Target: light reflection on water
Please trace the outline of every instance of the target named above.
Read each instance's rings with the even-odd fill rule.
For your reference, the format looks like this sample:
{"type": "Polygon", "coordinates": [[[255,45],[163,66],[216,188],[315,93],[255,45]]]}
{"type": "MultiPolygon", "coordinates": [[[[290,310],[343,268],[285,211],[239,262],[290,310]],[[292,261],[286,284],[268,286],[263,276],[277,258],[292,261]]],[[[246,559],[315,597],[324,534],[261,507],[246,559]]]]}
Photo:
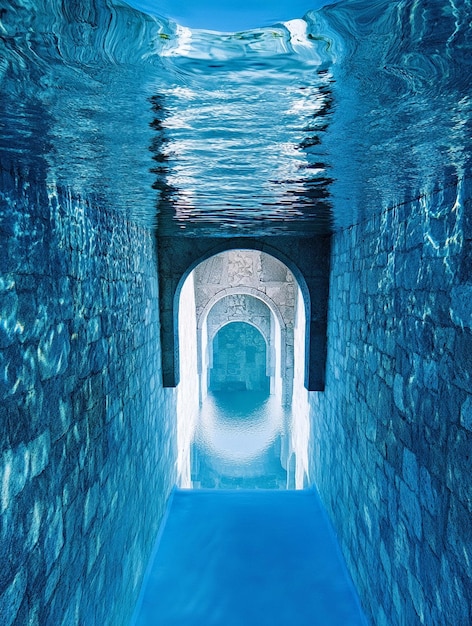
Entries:
{"type": "Polygon", "coordinates": [[[242,231],[281,232],[326,231],[358,221],[363,215],[437,191],[470,176],[472,109],[470,63],[472,9],[470,2],[347,0],[307,13],[304,18],[240,33],[219,33],[186,29],[167,19],[151,17],[113,0],[86,0],[78,4],[16,0],[0,15],[0,85],[1,91],[0,166],[7,170],[24,169],[28,178],[64,187],[79,196],[93,199],[98,207],[116,210],[148,226],[157,226],[157,212],[162,212],[161,229],[194,234],[210,231],[217,237],[242,231]],[[152,97],[160,97],[163,113],[159,118],[152,109],[152,97]]]}
{"type": "Polygon", "coordinates": [[[237,4],[232,0],[195,0],[191,3],[186,0],[127,0],[127,3],[141,11],[152,15],[170,17],[184,26],[199,29],[224,32],[239,32],[266,26],[270,26],[286,20],[303,16],[306,12],[325,5],[333,3],[337,0],[241,0],[237,4]]]}
{"type": "Polygon", "coordinates": [[[285,489],[287,482],[287,474],[281,463],[283,453],[289,414],[280,404],[280,400],[274,396],[269,396],[262,392],[230,391],[212,393],[207,396],[198,415],[195,436],[191,451],[192,461],[192,480],[194,488],[270,488],[285,489]]]}

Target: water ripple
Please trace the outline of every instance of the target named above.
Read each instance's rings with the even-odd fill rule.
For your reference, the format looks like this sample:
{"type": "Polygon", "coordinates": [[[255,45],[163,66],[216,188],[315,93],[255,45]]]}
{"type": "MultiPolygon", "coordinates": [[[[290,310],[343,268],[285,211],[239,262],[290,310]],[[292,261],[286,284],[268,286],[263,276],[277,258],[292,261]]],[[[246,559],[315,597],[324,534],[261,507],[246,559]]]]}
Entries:
{"type": "Polygon", "coordinates": [[[54,0],[3,0],[0,6],[0,167],[69,189],[71,193],[92,198],[96,204],[168,233],[231,235],[252,232],[260,223],[262,232],[324,232],[351,223],[380,208],[448,186],[459,177],[470,176],[471,118],[472,10],[470,0],[430,1],[345,0],[307,13],[305,18],[238,33],[221,33],[185,28],[174,21],[142,13],[117,0],[87,0],[77,3],[54,0]]]}

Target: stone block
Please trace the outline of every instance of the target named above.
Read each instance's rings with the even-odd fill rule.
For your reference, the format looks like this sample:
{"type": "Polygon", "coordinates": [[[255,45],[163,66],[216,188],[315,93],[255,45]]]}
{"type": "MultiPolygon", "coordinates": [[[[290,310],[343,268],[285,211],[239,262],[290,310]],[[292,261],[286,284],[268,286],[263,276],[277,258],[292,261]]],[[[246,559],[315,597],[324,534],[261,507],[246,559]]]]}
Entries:
{"type": "Polygon", "coordinates": [[[418,286],[422,261],[421,256],[421,251],[418,249],[414,249],[404,254],[398,255],[398,266],[396,276],[396,285],[402,289],[413,290],[418,286]]]}
{"type": "MultiPolygon", "coordinates": [[[[472,560],[472,515],[457,498],[451,496],[447,525],[447,543],[461,567],[466,571],[470,571],[472,560]]],[[[452,560],[450,556],[448,558],[452,560]]]]}
{"type": "Polygon", "coordinates": [[[62,502],[57,498],[55,503],[56,507],[48,516],[47,526],[44,544],[44,556],[47,572],[49,572],[56,561],[64,544],[64,536],[62,502]]]}
{"type": "Polygon", "coordinates": [[[438,366],[436,361],[429,360],[423,363],[423,367],[424,385],[432,391],[437,391],[439,386],[438,371],[438,366]]]}
{"type": "Polygon", "coordinates": [[[397,373],[394,378],[393,393],[394,401],[396,406],[401,412],[405,412],[404,393],[404,384],[403,377],[397,373]]]}
{"type": "Polygon", "coordinates": [[[29,460],[29,473],[32,478],[40,474],[44,470],[48,463],[51,444],[50,435],[49,431],[45,431],[44,433],[28,444],[29,460]]]}
{"type": "Polygon", "coordinates": [[[454,365],[451,369],[453,373],[453,382],[458,386],[466,390],[467,392],[472,393],[472,331],[465,329],[464,331],[456,333],[455,339],[454,358],[454,365]]]}
{"type": "Polygon", "coordinates": [[[447,463],[447,468],[446,479],[447,485],[452,492],[459,497],[463,504],[472,512],[472,483],[469,478],[470,472],[470,465],[472,457],[472,433],[462,428],[453,426],[450,430],[448,440],[447,463]]]}
{"type": "Polygon", "coordinates": [[[96,374],[102,370],[107,363],[108,355],[108,342],[103,338],[90,345],[89,357],[91,364],[91,373],[96,374]]]}
{"type": "Polygon", "coordinates": [[[2,626],[11,626],[15,621],[18,611],[23,600],[26,588],[27,578],[26,572],[24,568],[22,568],[17,573],[14,579],[0,597],[0,615],[2,618],[2,626]]]}
{"type": "Polygon", "coordinates": [[[451,304],[450,313],[453,323],[463,328],[472,328],[472,284],[466,284],[455,287],[451,290],[451,304]]]}
{"type": "Polygon", "coordinates": [[[61,323],[54,327],[50,328],[45,335],[41,338],[38,348],[38,358],[40,374],[42,381],[64,373],[67,369],[70,350],[70,344],[68,328],[65,324],[61,323]]]}
{"type": "Polygon", "coordinates": [[[464,584],[464,574],[451,557],[445,553],[441,559],[441,573],[438,588],[438,593],[442,601],[442,610],[441,615],[447,614],[449,622],[461,626],[469,626],[470,622],[470,606],[469,595],[470,583],[466,580],[464,584]]]}
{"type": "Polygon", "coordinates": [[[472,397],[468,396],[464,402],[461,407],[460,418],[460,422],[463,427],[469,431],[472,431],[472,397]]]}
{"type": "Polygon", "coordinates": [[[422,514],[418,495],[412,492],[406,484],[402,481],[400,481],[400,511],[402,518],[407,526],[411,540],[415,541],[415,537],[420,541],[422,537],[422,514]]]}
{"type": "Polygon", "coordinates": [[[84,504],[84,511],[83,526],[85,531],[87,531],[89,527],[92,520],[97,512],[99,501],[99,487],[98,483],[96,483],[87,491],[84,504]]]}
{"type": "Polygon", "coordinates": [[[1,458],[1,512],[3,513],[11,504],[12,499],[16,497],[23,489],[29,477],[29,452],[26,446],[22,443],[16,448],[5,451],[1,458]]]}
{"type": "Polygon", "coordinates": [[[415,493],[419,493],[419,471],[417,459],[415,454],[406,447],[403,450],[403,478],[406,483],[411,490],[415,493]]]}
{"type": "Polygon", "coordinates": [[[372,411],[368,411],[367,415],[366,436],[370,441],[375,442],[377,433],[377,420],[376,416],[372,411]]]}
{"type": "Polygon", "coordinates": [[[87,325],[87,343],[93,343],[97,341],[101,338],[102,334],[102,324],[101,317],[97,315],[88,320],[87,325]]]}
{"type": "Polygon", "coordinates": [[[408,588],[412,603],[416,612],[417,618],[418,623],[424,623],[425,607],[425,603],[424,592],[422,587],[417,577],[410,571],[408,573],[408,588]]]}
{"type": "Polygon", "coordinates": [[[4,292],[0,292],[0,349],[3,349],[13,344],[15,338],[15,334],[19,331],[17,324],[18,300],[18,297],[15,291],[12,290],[4,292]]]}
{"type": "Polygon", "coordinates": [[[430,475],[428,471],[425,467],[420,467],[420,499],[422,507],[428,510],[431,515],[437,514],[439,509],[438,499],[439,497],[437,492],[434,486],[430,475]]]}
{"type": "Polygon", "coordinates": [[[18,272],[21,265],[22,256],[18,240],[15,237],[4,243],[4,253],[0,257],[0,274],[5,275],[18,272]]]}

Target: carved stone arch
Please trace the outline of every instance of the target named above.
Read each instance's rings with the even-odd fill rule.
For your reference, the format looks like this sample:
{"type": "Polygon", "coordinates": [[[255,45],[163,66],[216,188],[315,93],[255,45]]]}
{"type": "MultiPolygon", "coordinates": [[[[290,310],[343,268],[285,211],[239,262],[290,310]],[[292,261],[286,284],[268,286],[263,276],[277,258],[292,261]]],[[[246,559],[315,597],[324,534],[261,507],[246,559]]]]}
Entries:
{"type": "Polygon", "coordinates": [[[221,252],[229,250],[256,250],[267,253],[285,264],[294,276],[302,293],[305,307],[306,333],[305,385],[307,389],[320,391],[324,390],[326,354],[327,309],[329,285],[329,263],[331,240],[330,235],[318,235],[308,237],[276,236],[253,238],[248,237],[226,238],[216,241],[214,237],[183,237],[178,239],[173,237],[158,236],[159,262],[159,283],[163,386],[172,388],[178,384],[179,376],[178,317],[180,292],[184,282],[192,270],[203,261],[221,252]]]}
{"type": "Polygon", "coordinates": [[[282,329],[285,328],[286,324],[276,303],[262,291],[252,287],[241,285],[242,286],[226,287],[209,299],[207,304],[204,308],[197,321],[197,327],[201,328],[209,312],[218,301],[229,295],[238,294],[249,295],[259,299],[269,308],[277,319],[282,329]]]}
{"type": "MultiPolygon", "coordinates": [[[[290,405],[293,385],[293,352],[287,349],[287,330],[285,321],[277,304],[264,292],[256,288],[244,284],[232,287],[225,287],[208,299],[197,320],[197,351],[198,371],[200,378],[200,396],[201,400],[206,396],[208,380],[207,373],[207,368],[211,367],[212,361],[212,343],[215,332],[211,333],[205,325],[211,312],[218,303],[225,298],[232,295],[245,295],[257,299],[266,306],[270,315],[269,336],[267,336],[265,330],[254,324],[262,333],[267,342],[267,371],[271,381],[271,393],[280,394],[281,400],[284,405],[290,405]],[[291,363],[286,362],[291,356],[291,363]]],[[[238,318],[233,318],[232,321],[243,321],[253,323],[245,315],[238,318]]]]}

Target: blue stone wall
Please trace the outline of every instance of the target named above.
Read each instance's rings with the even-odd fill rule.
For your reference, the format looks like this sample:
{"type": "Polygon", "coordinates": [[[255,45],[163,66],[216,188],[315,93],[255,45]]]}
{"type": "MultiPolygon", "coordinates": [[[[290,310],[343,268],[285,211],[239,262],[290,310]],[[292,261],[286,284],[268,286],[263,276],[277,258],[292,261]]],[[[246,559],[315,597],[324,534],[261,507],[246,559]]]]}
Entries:
{"type": "Polygon", "coordinates": [[[469,626],[472,620],[472,204],[462,185],[379,214],[334,236],[329,317],[327,384],[325,394],[312,394],[312,448],[317,486],[332,518],[364,606],[374,625],[390,626],[415,624],[469,626]]]}
{"type": "Polygon", "coordinates": [[[2,626],[128,625],[170,487],[174,484],[175,450],[173,398],[161,388],[158,313],[156,249],[153,233],[43,182],[36,184],[3,172],[0,214],[0,426],[1,430],[0,473],[1,518],[0,535],[0,613],[2,626]]]}

